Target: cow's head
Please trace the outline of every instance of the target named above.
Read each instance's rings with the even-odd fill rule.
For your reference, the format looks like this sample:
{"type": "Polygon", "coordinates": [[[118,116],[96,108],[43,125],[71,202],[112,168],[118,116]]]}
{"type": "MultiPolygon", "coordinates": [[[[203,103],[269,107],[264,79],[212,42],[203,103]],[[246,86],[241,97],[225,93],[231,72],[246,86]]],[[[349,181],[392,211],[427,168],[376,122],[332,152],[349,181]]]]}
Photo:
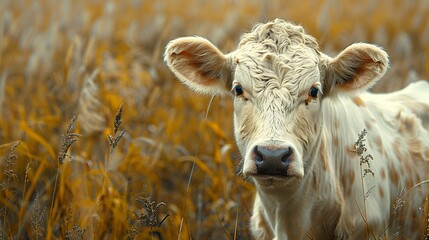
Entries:
{"type": "Polygon", "coordinates": [[[387,54],[377,46],[361,43],[351,45],[333,59],[319,52],[317,43],[313,37],[305,33],[302,27],[278,19],[268,23],[256,25],[251,32],[243,36],[236,51],[224,54],[207,40],[200,37],[188,37],[176,39],[168,44],[165,54],[165,61],[175,75],[185,84],[195,91],[208,94],[230,95],[234,101],[234,121],[236,141],[244,161],[242,172],[244,176],[252,176],[261,185],[278,185],[284,183],[286,179],[302,179],[306,174],[310,165],[314,147],[320,134],[321,124],[320,111],[323,98],[354,94],[370,87],[386,73],[388,62],[387,54]]]}

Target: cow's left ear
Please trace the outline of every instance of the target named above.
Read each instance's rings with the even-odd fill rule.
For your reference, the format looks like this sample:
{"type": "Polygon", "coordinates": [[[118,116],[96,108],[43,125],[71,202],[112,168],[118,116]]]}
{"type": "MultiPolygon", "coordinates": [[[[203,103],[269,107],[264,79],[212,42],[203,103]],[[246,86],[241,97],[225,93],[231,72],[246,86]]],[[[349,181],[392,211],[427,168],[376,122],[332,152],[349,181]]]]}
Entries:
{"type": "Polygon", "coordinates": [[[375,45],[363,43],[355,43],[345,49],[327,64],[325,85],[327,85],[328,91],[351,93],[357,91],[364,91],[371,87],[382,77],[383,77],[387,70],[389,65],[388,55],[385,51],[375,45]]]}
{"type": "Polygon", "coordinates": [[[167,65],[179,80],[195,91],[208,94],[222,94],[229,93],[232,81],[232,63],[231,56],[224,54],[210,42],[208,40],[201,37],[184,37],[171,41],[167,46],[165,52],[165,61],[167,65]]]}

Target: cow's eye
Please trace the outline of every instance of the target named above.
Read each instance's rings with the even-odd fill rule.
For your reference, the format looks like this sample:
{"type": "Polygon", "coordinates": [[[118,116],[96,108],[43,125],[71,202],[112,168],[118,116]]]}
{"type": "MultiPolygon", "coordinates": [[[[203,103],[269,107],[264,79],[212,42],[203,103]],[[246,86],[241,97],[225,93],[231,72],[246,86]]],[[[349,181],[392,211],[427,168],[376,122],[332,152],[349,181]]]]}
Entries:
{"type": "Polygon", "coordinates": [[[244,94],[243,89],[241,85],[236,85],[233,90],[236,96],[239,96],[243,94],[243,92],[244,94]]]}
{"type": "Polygon", "coordinates": [[[310,91],[309,92],[309,96],[313,98],[317,98],[319,90],[317,87],[311,87],[310,91]]]}

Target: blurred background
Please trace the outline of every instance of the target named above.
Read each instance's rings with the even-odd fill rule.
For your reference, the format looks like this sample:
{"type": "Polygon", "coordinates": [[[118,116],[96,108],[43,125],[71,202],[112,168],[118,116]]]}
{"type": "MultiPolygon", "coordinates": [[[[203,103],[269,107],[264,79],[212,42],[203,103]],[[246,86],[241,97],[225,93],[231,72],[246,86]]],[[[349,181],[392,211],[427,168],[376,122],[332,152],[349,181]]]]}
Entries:
{"type": "Polygon", "coordinates": [[[254,190],[251,184],[233,174],[240,158],[233,141],[231,103],[228,98],[216,98],[209,110],[209,97],[196,95],[180,84],[162,62],[165,44],[178,36],[203,35],[225,52],[234,50],[242,34],[250,30],[255,23],[281,18],[300,24],[319,41],[322,51],[333,56],[353,42],[370,42],[383,46],[390,56],[391,67],[384,79],[372,90],[376,92],[391,92],[421,78],[429,80],[429,0],[363,0],[359,1],[307,0],[296,1],[228,0],[165,0],[161,1],[125,0],[0,0],[0,169],[0,239],[250,239],[249,224],[254,190]],[[191,182],[189,178],[194,162],[195,166],[191,182]]]}

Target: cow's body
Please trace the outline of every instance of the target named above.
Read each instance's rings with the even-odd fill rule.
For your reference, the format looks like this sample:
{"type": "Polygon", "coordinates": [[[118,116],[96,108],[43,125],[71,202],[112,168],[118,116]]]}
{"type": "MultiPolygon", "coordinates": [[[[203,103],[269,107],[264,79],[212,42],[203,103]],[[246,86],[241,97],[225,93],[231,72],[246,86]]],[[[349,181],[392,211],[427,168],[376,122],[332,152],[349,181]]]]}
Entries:
{"type": "MultiPolygon", "coordinates": [[[[366,239],[365,225],[360,214],[364,214],[363,195],[367,193],[366,204],[367,220],[369,224],[369,236],[381,237],[385,235],[391,238],[395,236],[399,239],[419,239],[424,232],[424,196],[421,190],[427,186],[418,187],[407,193],[414,185],[428,178],[429,141],[429,103],[428,99],[429,85],[426,81],[412,84],[403,90],[389,94],[364,94],[352,99],[342,97],[322,102],[323,126],[319,149],[315,155],[315,163],[311,176],[299,192],[304,195],[292,195],[294,199],[287,199],[287,193],[275,202],[281,203],[277,208],[272,203],[278,193],[267,193],[262,189],[258,189],[252,221],[252,228],[257,238],[264,239],[275,236],[279,239],[300,239],[308,235],[317,239],[339,239],[342,231],[345,239],[366,239]],[[370,163],[374,176],[368,174],[364,177],[365,193],[362,192],[360,161],[353,148],[358,133],[364,128],[368,131],[366,144],[367,150],[374,158],[370,163]],[[282,225],[282,231],[275,234],[268,228],[260,228],[265,225],[276,229],[276,224],[282,225]],[[300,212],[303,219],[299,221],[297,216],[292,216],[292,221],[288,212],[300,212]],[[261,198],[267,198],[265,207],[261,198]],[[283,214],[277,218],[276,212],[283,214]],[[334,236],[336,226],[338,235],[334,236]]],[[[297,191],[294,186],[291,191],[297,191]]]]}
{"type": "Polygon", "coordinates": [[[166,62],[179,79],[197,91],[212,93],[227,93],[231,87],[234,94],[234,121],[237,144],[243,157],[243,175],[253,179],[257,190],[251,224],[253,235],[258,239],[358,239],[386,237],[398,237],[402,239],[417,239],[424,233],[427,214],[424,200],[427,195],[426,184],[412,187],[428,178],[429,146],[429,84],[423,81],[415,83],[400,91],[388,94],[371,94],[364,91],[384,75],[388,64],[386,52],[369,44],[356,44],[349,47],[335,58],[331,58],[319,52],[316,41],[299,27],[281,20],[277,20],[264,24],[260,24],[243,37],[237,50],[225,56],[206,40],[199,38],[184,38],[171,42],[166,51],[166,62]],[[360,132],[367,129],[366,150],[358,155],[354,146],[360,132]],[[365,158],[370,153],[373,159],[367,157],[368,163],[361,164],[360,156],[365,158]]]}

